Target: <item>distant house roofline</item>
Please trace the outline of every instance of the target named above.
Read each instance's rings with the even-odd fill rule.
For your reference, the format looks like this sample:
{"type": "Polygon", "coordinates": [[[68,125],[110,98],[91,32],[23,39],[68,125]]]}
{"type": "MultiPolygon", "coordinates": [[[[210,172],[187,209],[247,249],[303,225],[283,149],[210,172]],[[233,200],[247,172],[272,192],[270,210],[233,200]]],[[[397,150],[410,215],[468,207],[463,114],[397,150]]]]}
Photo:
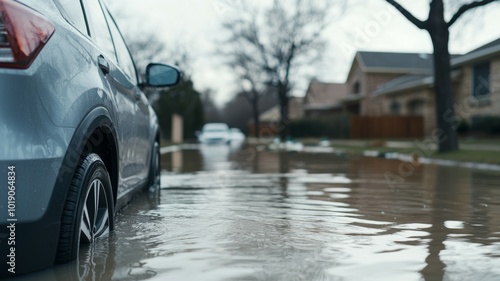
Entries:
{"type": "Polygon", "coordinates": [[[426,53],[397,52],[367,51],[359,50],[356,54],[353,60],[347,77],[347,81],[351,78],[356,61],[357,61],[362,71],[366,73],[386,73],[405,74],[409,73],[414,74],[428,74],[432,69],[432,54],[426,53]]]}
{"type": "Polygon", "coordinates": [[[360,102],[364,97],[364,96],[357,94],[350,94],[339,102],[342,104],[355,104],[360,102]]]}
{"type": "Polygon", "coordinates": [[[329,104],[321,105],[317,104],[313,105],[306,105],[302,108],[306,111],[310,110],[313,111],[321,111],[326,110],[324,111],[341,108],[341,103],[336,103],[338,104],[329,104]]]}
{"type": "Polygon", "coordinates": [[[306,94],[303,100],[303,106],[304,110],[325,110],[334,109],[338,105],[340,100],[346,96],[348,91],[346,83],[333,83],[321,82],[316,80],[312,80],[309,84],[306,94]]]}
{"type": "MultiPolygon", "coordinates": [[[[432,65],[421,64],[419,68],[414,65],[409,64],[406,68],[404,59],[409,60],[419,58],[423,60],[422,62],[432,58],[433,54],[427,53],[395,52],[371,51],[359,50],[361,51],[357,51],[350,68],[347,78],[348,81],[351,76],[355,62],[358,61],[363,72],[370,73],[400,73],[423,74],[429,74],[429,69],[432,70],[432,65]],[[400,56],[398,57],[403,60],[396,62],[404,64],[398,66],[386,64],[388,65],[380,65],[381,63],[390,62],[390,57],[400,56]],[[386,57],[386,59],[378,60],[379,61],[372,59],[379,57],[386,57]],[[372,64],[378,64],[376,66],[372,64]]],[[[487,59],[500,53],[500,37],[471,51],[464,55],[451,55],[451,66],[456,67],[465,64],[487,59]]]]}
{"type": "MultiPolygon", "coordinates": [[[[405,76],[399,77],[379,86],[374,93],[375,96],[383,95],[396,94],[411,90],[422,88],[430,87],[434,87],[434,77],[431,75],[426,76],[420,75],[407,75],[405,76]]],[[[454,70],[451,74],[452,80],[456,80],[460,76],[462,72],[461,70],[454,70]]]]}
{"type": "Polygon", "coordinates": [[[474,62],[490,58],[493,56],[500,54],[500,39],[497,39],[474,50],[462,56],[455,58],[451,59],[451,66],[460,66],[469,63],[474,63],[474,62]]]}
{"type": "Polygon", "coordinates": [[[433,71],[432,70],[413,68],[415,69],[409,68],[393,68],[375,67],[372,67],[368,68],[364,68],[366,69],[365,73],[380,73],[399,74],[397,73],[406,74],[410,73],[413,74],[428,74],[433,71]]]}
{"type": "MultiPolygon", "coordinates": [[[[434,78],[431,76],[425,76],[417,78],[396,85],[392,85],[392,83],[397,82],[397,78],[379,86],[375,91],[374,94],[376,96],[384,95],[395,94],[410,90],[421,88],[432,87],[434,83],[434,78]]],[[[412,75],[407,75],[410,76],[412,75]]]]}
{"type": "MultiPolygon", "coordinates": [[[[434,77],[430,76],[412,79],[412,75],[405,75],[407,76],[400,77],[390,81],[378,87],[374,94],[376,95],[395,94],[425,86],[432,87],[434,84],[434,77]]],[[[496,55],[500,55],[500,38],[479,47],[464,55],[451,58],[451,67],[459,67],[465,64],[472,63],[491,58],[496,55]]],[[[452,79],[457,79],[462,72],[458,69],[453,71],[452,72],[452,79]]]]}
{"type": "MultiPolygon", "coordinates": [[[[289,97],[288,112],[289,116],[287,117],[291,120],[294,120],[302,117],[303,114],[300,108],[300,103],[301,105],[303,97],[297,97],[291,96],[293,97],[289,97]]],[[[273,107],[264,112],[259,115],[259,121],[262,122],[275,122],[280,120],[281,114],[280,109],[280,105],[277,105],[273,107]]]]}

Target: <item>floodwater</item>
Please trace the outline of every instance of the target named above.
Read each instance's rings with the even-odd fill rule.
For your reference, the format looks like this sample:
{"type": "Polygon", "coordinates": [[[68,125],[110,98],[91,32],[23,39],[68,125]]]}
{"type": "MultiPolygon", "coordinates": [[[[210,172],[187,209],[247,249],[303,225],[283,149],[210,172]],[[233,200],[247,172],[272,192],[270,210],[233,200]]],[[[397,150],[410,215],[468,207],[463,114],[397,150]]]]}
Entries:
{"type": "Polygon", "coordinates": [[[348,158],[331,154],[278,153],[258,150],[254,147],[239,148],[222,145],[188,149],[167,154],[162,157],[162,188],[158,193],[141,194],[118,215],[116,229],[109,239],[103,240],[83,253],[79,262],[22,278],[32,280],[323,280],[500,280],[500,172],[432,165],[420,165],[385,159],[360,157],[348,158]]]}

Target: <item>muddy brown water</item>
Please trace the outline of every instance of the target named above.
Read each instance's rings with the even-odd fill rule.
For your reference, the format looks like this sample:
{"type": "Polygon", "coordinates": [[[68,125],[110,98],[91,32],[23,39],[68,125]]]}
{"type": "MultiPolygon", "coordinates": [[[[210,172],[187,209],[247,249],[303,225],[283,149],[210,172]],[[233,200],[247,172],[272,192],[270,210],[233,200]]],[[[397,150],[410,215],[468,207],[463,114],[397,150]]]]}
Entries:
{"type": "Polygon", "coordinates": [[[116,229],[109,239],[99,241],[93,248],[84,250],[78,262],[25,276],[24,280],[331,280],[500,280],[500,172],[475,169],[403,163],[399,161],[360,157],[348,158],[331,154],[280,153],[261,151],[251,147],[240,148],[222,145],[190,149],[167,154],[162,157],[162,188],[159,192],[140,194],[118,215],[116,229]]]}

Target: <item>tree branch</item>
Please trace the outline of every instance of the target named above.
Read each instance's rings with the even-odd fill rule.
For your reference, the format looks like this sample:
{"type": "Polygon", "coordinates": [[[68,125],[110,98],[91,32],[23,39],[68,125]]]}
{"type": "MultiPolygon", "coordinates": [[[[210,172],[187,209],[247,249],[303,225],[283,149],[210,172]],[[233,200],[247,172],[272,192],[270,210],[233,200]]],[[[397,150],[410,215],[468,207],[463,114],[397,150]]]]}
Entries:
{"type": "Polygon", "coordinates": [[[422,21],[417,18],[402,6],[400,4],[393,0],[386,0],[387,2],[393,6],[405,17],[417,27],[420,29],[427,29],[427,22],[422,21]]]}
{"type": "Polygon", "coordinates": [[[448,23],[448,27],[452,26],[463,14],[469,10],[473,9],[477,7],[483,6],[496,1],[498,0],[479,0],[481,1],[476,1],[466,4],[462,5],[453,16],[448,23]]]}

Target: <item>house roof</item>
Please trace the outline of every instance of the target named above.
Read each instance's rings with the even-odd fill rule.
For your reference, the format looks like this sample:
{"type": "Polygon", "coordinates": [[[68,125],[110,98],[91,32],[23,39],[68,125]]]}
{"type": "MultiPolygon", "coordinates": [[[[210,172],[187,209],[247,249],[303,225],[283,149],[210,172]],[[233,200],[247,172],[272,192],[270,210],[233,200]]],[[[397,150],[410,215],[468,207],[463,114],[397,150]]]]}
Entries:
{"type": "MultiPolygon", "coordinates": [[[[289,99],[288,118],[291,120],[299,119],[303,116],[302,107],[302,100],[304,99],[297,97],[290,97],[289,99]]],[[[278,105],[261,114],[259,118],[261,122],[274,122],[280,120],[280,106],[278,105]]]]}
{"type": "Polygon", "coordinates": [[[432,70],[433,62],[433,58],[432,54],[422,53],[409,53],[387,52],[375,52],[361,51],[357,53],[357,57],[362,67],[365,72],[393,72],[416,73],[427,73],[432,70]]]}
{"type": "Polygon", "coordinates": [[[474,53],[485,50],[486,49],[497,46],[500,46],[500,38],[497,39],[492,41],[488,43],[473,50],[467,53],[466,55],[469,54],[474,53]]]}
{"type": "Polygon", "coordinates": [[[458,57],[452,58],[451,62],[452,66],[459,66],[468,63],[474,63],[474,62],[490,58],[491,57],[500,54],[500,38],[477,48],[462,56],[458,57]]]}
{"type": "MultiPolygon", "coordinates": [[[[434,77],[431,75],[406,75],[394,79],[377,87],[373,95],[395,94],[400,93],[405,91],[419,88],[424,87],[432,87],[434,83],[434,77]]],[[[453,82],[460,76],[461,72],[460,70],[456,70],[451,72],[452,80],[453,82]]]]}
{"type": "MultiPolygon", "coordinates": [[[[374,94],[377,95],[398,93],[407,90],[425,86],[431,86],[434,84],[433,71],[433,54],[404,53],[382,52],[376,52],[358,51],[349,71],[348,80],[351,75],[356,61],[358,61],[363,72],[405,73],[408,74],[392,80],[378,87],[374,94]]],[[[451,66],[458,69],[462,64],[473,63],[484,60],[489,59],[494,56],[500,56],[500,38],[477,48],[464,55],[451,55],[451,66]]],[[[452,79],[457,79],[460,74],[459,70],[452,72],[452,79]]],[[[360,99],[355,97],[351,100],[356,101],[360,99]]]]}
{"type": "Polygon", "coordinates": [[[428,75],[406,75],[394,79],[377,87],[373,95],[381,95],[405,90],[413,88],[420,86],[429,85],[433,85],[433,77],[428,75]]]}
{"type": "MultiPolygon", "coordinates": [[[[407,90],[425,86],[432,86],[434,83],[434,78],[430,72],[428,75],[406,75],[390,81],[378,87],[374,94],[377,95],[388,94],[401,92],[407,90]]],[[[451,63],[452,67],[457,67],[461,65],[489,58],[495,55],[500,55],[500,38],[477,48],[462,56],[452,56],[451,63]]],[[[457,70],[452,72],[452,79],[456,79],[460,75],[460,71],[457,70]]]]}
{"type": "Polygon", "coordinates": [[[309,85],[306,95],[304,99],[304,109],[306,110],[310,109],[321,110],[329,109],[333,107],[339,103],[339,101],[346,97],[348,92],[348,86],[344,83],[325,83],[317,81],[312,81],[309,85]]]}

